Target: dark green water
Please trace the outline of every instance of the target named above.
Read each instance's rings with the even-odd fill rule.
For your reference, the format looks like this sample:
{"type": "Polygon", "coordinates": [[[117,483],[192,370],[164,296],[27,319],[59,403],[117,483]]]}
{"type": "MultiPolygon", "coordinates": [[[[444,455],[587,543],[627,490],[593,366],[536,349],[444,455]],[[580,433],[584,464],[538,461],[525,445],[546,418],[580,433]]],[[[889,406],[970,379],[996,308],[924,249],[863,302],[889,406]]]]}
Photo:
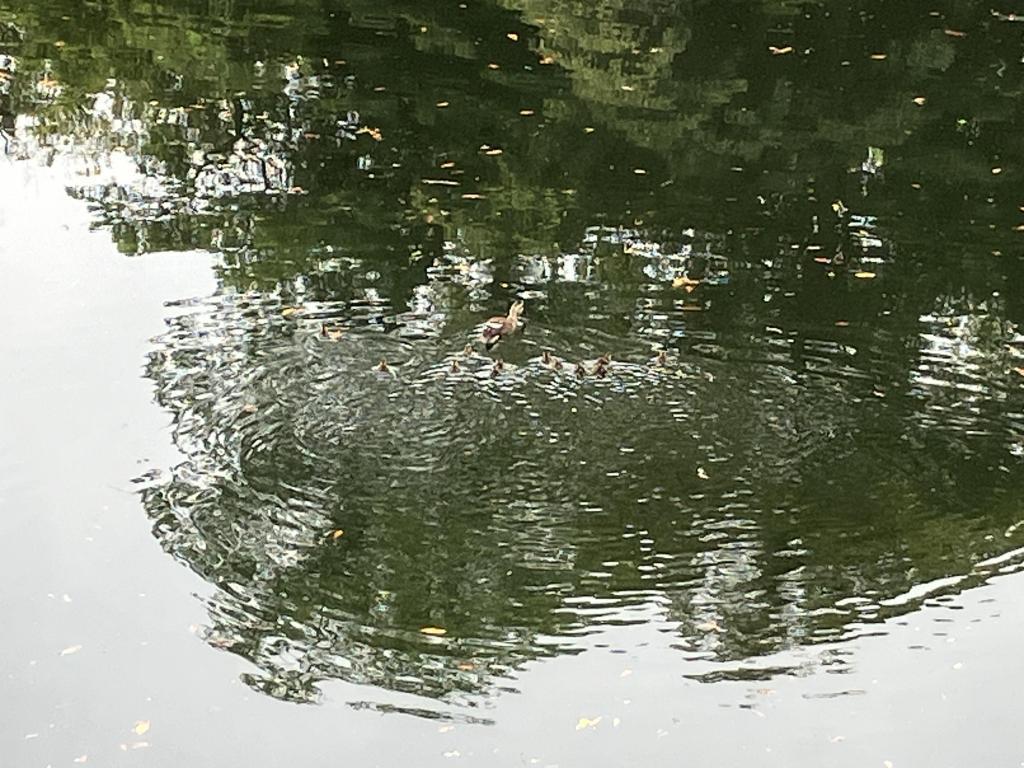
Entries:
{"type": "Polygon", "coordinates": [[[1024,24],[986,3],[613,2],[275,3],[0,2],[0,145],[9,160],[54,165],[126,258],[209,250],[218,288],[210,295],[176,297],[144,368],[183,460],[135,479],[153,536],[167,554],[206,581],[204,641],[252,662],[243,681],[275,699],[314,702],[334,679],[418,697],[402,709],[437,718],[505,691],[528,662],[600,648],[644,656],[617,627],[653,626],[681,658],[691,681],[760,680],[806,671],[790,652],[885,632],[886,621],[944,600],[1019,561],[1024,538],[1024,193],[1024,24]],[[524,329],[492,353],[462,354],[484,321],[518,297],[526,301],[524,329]],[[577,377],[571,365],[611,352],[609,375],[577,377]],[[545,349],[568,362],[560,371],[538,362],[545,349]]]}

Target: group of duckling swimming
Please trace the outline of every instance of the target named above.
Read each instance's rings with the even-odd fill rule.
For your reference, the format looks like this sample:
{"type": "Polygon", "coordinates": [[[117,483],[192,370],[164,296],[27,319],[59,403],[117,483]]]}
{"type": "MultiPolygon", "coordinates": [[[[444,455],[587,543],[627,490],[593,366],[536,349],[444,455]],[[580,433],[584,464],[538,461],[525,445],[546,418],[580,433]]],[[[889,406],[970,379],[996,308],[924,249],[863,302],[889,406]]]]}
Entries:
{"type": "MultiPolygon", "coordinates": [[[[507,314],[503,316],[495,316],[488,319],[481,328],[480,339],[487,351],[491,351],[499,342],[515,333],[522,324],[521,317],[524,307],[523,300],[517,300],[511,306],[507,314]]],[[[602,378],[607,376],[612,365],[611,353],[604,353],[590,363],[584,362],[574,363],[574,374],[580,378],[591,376],[602,378]]],[[[561,371],[571,364],[545,350],[539,360],[540,364],[553,371],[561,371]]],[[[489,376],[495,379],[505,371],[505,362],[499,357],[493,361],[489,376]]],[[[652,367],[666,367],[669,361],[666,350],[661,350],[651,362],[652,367]]],[[[379,373],[393,373],[391,366],[382,358],[374,370],[379,373]]],[[[476,353],[472,344],[467,344],[463,352],[463,357],[467,359],[472,358],[476,353]]],[[[462,371],[462,365],[457,358],[451,361],[450,372],[455,373],[462,371]]],[[[322,336],[333,338],[331,329],[324,325],[322,329],[322,336]]]]}
{"type": "MultiPolygon", "coordinates": [[[[579,377],[592,376],[605,377],[608,373],[611,362],[610,352],[598,357],[589,368],[584,362],[577,362],[574,367],[575,374],[579,377]]],[[[560,371],[566,368],[570,364],[546,350],[544,350],[539,360],[540,365],[554,371],[560,371]]],[[[505,371],[505,363],[500,357],[494,360],[490,372],[490,378],[496,378],[505,371]]],[[[449,369],[453,373],[458,373],[463,369],[458,359],[453,359],[449,369]]],[[[471,358],[476,354],[472,345],[466,345],[462,355],[466,358],[471,358]]],[[[378,371],[387,369],[378,366],[378,371]]],[[[384,360],[381,365],[386,365],[384,360]]]]}

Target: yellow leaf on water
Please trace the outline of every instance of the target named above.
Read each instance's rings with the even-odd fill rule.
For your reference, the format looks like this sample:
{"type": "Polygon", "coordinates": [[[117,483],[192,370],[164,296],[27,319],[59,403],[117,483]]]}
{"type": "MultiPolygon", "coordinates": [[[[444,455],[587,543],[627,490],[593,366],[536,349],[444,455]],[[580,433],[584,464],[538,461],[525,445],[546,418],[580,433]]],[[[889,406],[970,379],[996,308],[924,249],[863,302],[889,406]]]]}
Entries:
{"type": "Polygon", "coordinates": [[[792,53],[794,49],[792,46],[777,47],[775,46],[769,46],[769,51],[774,55],[782,55],[792,53]]]}
{"type": "Polygon", "coordinates": [[[870,54],[870,59],[878,61],[884,60],[887,58],[887,54],[881,53],[870,54]]]}
{"type": "Polygon", "coordinates": [[[368,134],[376,141],[382,141],[382,133],[379,128],[376,128],[367,126],[363,126],[355,132],[358,134],[368,134]]]}
{"type": "Polygon", "coordinates": [[[60,653],[61,657],[62,656],[70,655],[76,653],[84,647],[80,645],[74,645],[63,649],[60,653]]]}
{"type": "Polygon", "coordinates": [[[333,541],[337,539],[344,535],[344,531],[341,529],[335,529],[328,534],[333,541]]]}
{"type": "Polygon", "coordinates": [[[509,40],[514,41],[518,41],[519,37],[517,33],[511,32],[506,34],[506,36],[509,40]]]}
{"type": "Polygon", "coordinates": [[[449,106],[451,102],[445,101],[439,101],[441,102],[437,102],[435,106],[438,108],[445,108],[449,106]]]}
{"type": "Polygon", "coordinates": [[[854,276],[860,279],[871,279],[876,277],[876,273],[868,271],[857,271],[854,276]]]}
{"type": "Polygon", "coordinates": [[[699,279],[693,279],[687,276],[683,275],[674,278],[672,282],[672,288],[682,288],[693,287],[697,285],[701,282],[699,279]]]}
{"type": "Polygon", "coordinates": [[[697,477],[702,480],[706,480],[709,479],[709,475],[703,467],[698,467],[696,471],[697,477]]]}
{"type": "Polygon", "coordinates": [[[953,37],[962,38],[967,36],[967,33],[963,31],[948,28],[944,29],[944,33],[949,36],[953,37]]]}
{"type": "Polygon", "coordinates": [[[923,106],[926,102],[926,98],[922,96],[923,97],[917,97],[913,99],[913,102],[919,106],[923,106]]]}
{"type": "Polygon", "coordinates": [[[292,316],[302,311],[298,308],[294,307],[285,307],[281,312],[282,316],[287,318],[292,316]]]}
{"type": "Polygon", "coordinates": [[[599,724],[603,718],[600,716],[593,719],[582,717],[579,719],[576,725],[576,730],[578,731],[593,727],[599,724]]]}
{"type": "Polygon", "coordinates": [[[424,634],[432,636],[443,636],[447,634],[447,630],[443,628],[431,626],[424,626],[419,631],[424,634]]]}
{"type": "Polygon", "coordinates": [[[132,729],[136,734],[141,736],[150,730],[150,721],[146,720],[141,720],[136,722],[132,729]]]}

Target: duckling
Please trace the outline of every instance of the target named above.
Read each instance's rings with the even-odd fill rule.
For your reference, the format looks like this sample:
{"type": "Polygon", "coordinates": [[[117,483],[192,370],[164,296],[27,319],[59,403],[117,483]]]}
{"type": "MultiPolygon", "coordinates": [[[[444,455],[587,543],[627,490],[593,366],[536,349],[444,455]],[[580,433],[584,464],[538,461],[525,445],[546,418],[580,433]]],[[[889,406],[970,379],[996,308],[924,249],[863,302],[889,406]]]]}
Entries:
{"type": "Polygon", "coordinates": [[[593,375],[598,377],[603,378],[608,375],[608,366],[607,362],[602,362],[603,358],[599,358],[597,363],[592,373],[593,375]]]}
{"type": "Polygon", "coordinates": [[[554,370],[560,370],[563,366],[561,359],[551,355],[549,351],[545,350],[542,354],[542,359],[541,361],[544,366],[554,370]]]}
{"type": "Polygon", "coordinates": [[[475,354],[475,350],[471,344],[466,344],[463,351],[463,357],[468,358],[472,358],[475,354]]]}
{"type": "Polygon", "coordinates": [[[504,368],[504,364],[502,359],[498,357],[495,361],[491,369],[490,374],[490,378],[495,378],[503,372],[504,368]]]}
{"type": "Polygon", "coordinates": [[[461,367],[457,359],[453,359],[451,363],[450,370],[451,373],[458,373],[461,371],[461,367]]]}
{"type": "Polygon", "coordinates": [[[487,350],[492,349],[501,339],[514,333],[517,329],[520,323],[519,319],[524,309],[524,301],[518,300],[511,305],[507,316],[496,316],[487,320],[482,332],[482,339],[487,350]]]}
{"type": "Polygon", "coordinates": [[[668,356],[666,350],[661,350],[657,355],[652,361],[652,367],[667,367],[668,363],[668,356]]]}
{"type": "Polygon", "coordinates": [[[577,377],[582,378],[587,375],[587,371],[585,367],[582,362],[578,362],[575,367],[575,373],[577,377]]]}
{"type": "Polygon", "coordinates": [[[344,329],[339,327],[331,327],[326,323],[322,323],[320,337],[326,338],[332,341],[336,341],[341,338],[344,329]]]}
{"type": "Polygon", "coordinates": [[[381,358],[380,363],[373,369],[377,372],[384,373],[391,373],[392,371],[387,362],[385,358],[381,358]]]}

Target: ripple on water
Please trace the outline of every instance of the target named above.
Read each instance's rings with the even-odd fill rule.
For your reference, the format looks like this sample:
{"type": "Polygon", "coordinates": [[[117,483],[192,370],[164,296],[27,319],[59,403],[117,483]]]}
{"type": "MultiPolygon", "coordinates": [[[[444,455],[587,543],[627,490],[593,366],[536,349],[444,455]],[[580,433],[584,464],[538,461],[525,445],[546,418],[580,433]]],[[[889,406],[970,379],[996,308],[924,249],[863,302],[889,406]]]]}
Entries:
{"type": "MultiPolygon", "coordinates": [[[[1018,471],[1007,448],[1021,431],[988,410],[985,433],[964,430],[951,412],[935,430],[936,407],[959,409],[920,370],[993,384],[974,368],[949,370],[948,350],[927,337],[916,367],[865,346],[856,337],[795,340],[777,332],[746,336],[724,356],[701,356],[680,345],[665,361],[652,360],[651,346],[636,338],[616,345],[605,376],[593,375],[596,359],[614,339],[539,324],[499,350],[507,359],[496,373],[493,355],[463,350],[470,333],[444,329],[410,338],[371,322],[365,306],[325,305],[288,312],[280,304],[228,292],[194,304],[171,320],[148,366],[162,404],[173,413],[175,440],[187,457],[166,483],[147,486],[146,503],[163,546],[214,585],[206,641],[249,657],[260,669],[246,681],[274,697],[315,701],[321,681],[338,678],[465,703],[530,658],[572,651],[604,627],[648,622],[676,635],[685,654],[757,677],[757,657],[794,646],[835,641],[929,598],[924,581],[970,572],[970,562],[999,552],[984,543],[1018,471]],[[990,511],[979,516],[961,484],[985,477],[990,511]],[[565,358],[560,369],[543,360],[544,348],[565,358]],[[345,330],[333,337],[322,332],[325,321],[345,330]]],[[[1005,386],[993,395],[1006,402],[1018,396],[1005,386]]],[[[975,428],[989,407],[978,401],[975,428]]]]}

